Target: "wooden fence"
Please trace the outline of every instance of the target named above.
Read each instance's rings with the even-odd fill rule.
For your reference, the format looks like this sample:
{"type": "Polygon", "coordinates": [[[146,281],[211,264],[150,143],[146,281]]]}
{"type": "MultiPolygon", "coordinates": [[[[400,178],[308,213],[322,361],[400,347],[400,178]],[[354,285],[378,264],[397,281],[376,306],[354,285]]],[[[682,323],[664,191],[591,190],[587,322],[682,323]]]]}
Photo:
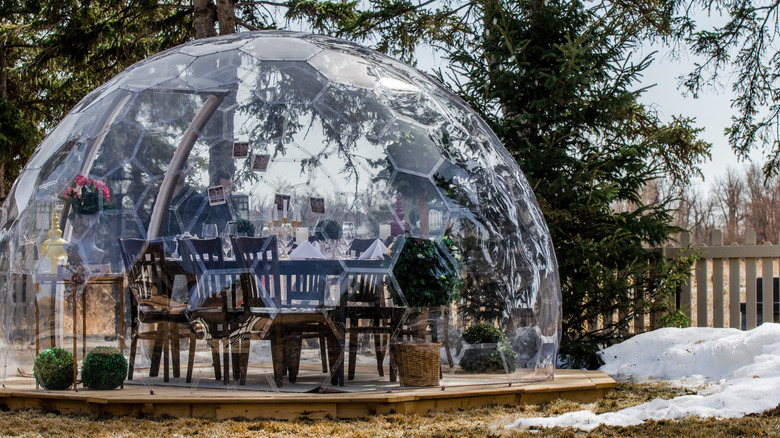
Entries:
{"type": "MultiPolygon", "coordinates": [[[[747,230],[744,245],[733,244],[724,246],[722,231],[714,230],[710,245],[693,245],[692,248],[700,253],[700,258],[693,268],[688,283],[682,286],[678,299],[678,303],[692,319],[692,326],[701,327],[727,327],[747,329],[755,328],[760,322],[778,322],[777,284],[774,279],[780,275],[776,267],[780,268],[780,245],[774,245],[768,242],[761,245],[756,245],[756,234],[754,230],[747,230]],[[759,297],[756,290],[760,287],[762,290],[759,297]],[[759,264],[761,276],[758,276],[759,264]]],[[[687,249],[690,242],[690,234],[686,232],[681,235],[680,246],[671,246],[663,248],[664,256],[670,258],[687,249]]]]}

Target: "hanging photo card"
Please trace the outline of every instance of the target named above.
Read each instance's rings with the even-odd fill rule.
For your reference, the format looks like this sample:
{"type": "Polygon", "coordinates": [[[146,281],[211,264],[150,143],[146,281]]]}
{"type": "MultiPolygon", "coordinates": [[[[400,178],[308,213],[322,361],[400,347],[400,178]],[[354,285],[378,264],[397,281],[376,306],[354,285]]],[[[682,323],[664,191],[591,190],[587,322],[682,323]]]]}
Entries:
{"type": "Polygon", "coordinates": [[[282,211],[284,202],[286,199],[288,208],[290,208],[290,203],[291,197],[290,195],[276,194],[274,204],[276,205],[276,209],[279,211],[282,211]]]}
{"type": "Polygon", "coordinates": [[[218,185],[214,186],[208,187],[207,191],[209,203],[211,206],[225,204],[226,202],[226,198],[224,189],[222,185],[218,185]]]}
{"type": "Polygon", "coordinates": [[[244,141],[240,142],[234,142],[233,147],[233,158],[238,159],[247,158],[249,150],[249,143],[244,141]]]}
{"type": "Polygon", "coordinates": [[[318,197],[311,197],[310,200],[310,204],[312,213],[319,214],[324,214],[325,212],[325,207],[324,198],[318,197]]]}
{"type": "Polygon", "coordinates": [[[251,169],[255,172],[266,172],[270,159],[270,155],[263,154],[261,155],[254,155],[251,169]]]}

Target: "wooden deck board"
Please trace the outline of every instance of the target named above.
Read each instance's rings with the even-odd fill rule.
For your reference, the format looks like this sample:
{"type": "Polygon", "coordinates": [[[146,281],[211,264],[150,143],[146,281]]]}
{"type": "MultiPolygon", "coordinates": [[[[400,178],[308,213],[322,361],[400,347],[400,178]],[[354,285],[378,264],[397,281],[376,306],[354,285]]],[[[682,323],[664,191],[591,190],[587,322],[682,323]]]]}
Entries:
{"type": "Polygon", "coordinates": [[[602,398],[608,389],[615,386],[616,382],[605,374],[597,371],[557,370],[553,381],[548,381],[507,385],[498,385],[413,389],[408,390],[399,388],[391,391],[375,392],[327,393],[323,394],[246,391],[234,391],[225,389],[135,385],[125,385],[124,389],[109,391],[95,391],[82,389],[78,392],[36,390],[30,379],[10,379],[5,388],[0,390],[0,405],[12,409],[38,408],[64,413],[78,413],[100,415],[141,415],[208,418],[213,419],[240,418],[264,418],[287,419],[302,417],[347,419],[394,412],[423,414],[427,412],[466,409],[499,404],[506,405],[531,404],[562,398],[582,402],[591,402],[602,398]]]}

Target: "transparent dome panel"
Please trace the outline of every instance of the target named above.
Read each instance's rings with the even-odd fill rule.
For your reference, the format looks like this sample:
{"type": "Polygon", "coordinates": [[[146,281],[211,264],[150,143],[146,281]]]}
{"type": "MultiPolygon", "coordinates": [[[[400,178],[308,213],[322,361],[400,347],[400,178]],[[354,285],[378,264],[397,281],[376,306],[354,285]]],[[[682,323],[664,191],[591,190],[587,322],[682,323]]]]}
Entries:
{"type": "Polygon", "coordinates": [[[37,352],[54,345],[70,348],[76,340],[78,361],[93,346],[109,344],[120,348],[133,366],[125,385],[168,384],[192,388],[248,389],[264,391],[388,391],[401,387],[501,385],[552,378],[560,333],[560,292],[555,254],[544,219],[525,177],[490,129],[464,102],[415,69],[353,43],[324,36],[272,31],[199,40],[156,55],[133,66],[85,98],[41,144],[6,199],[0,226],[0,331],[11,352],[9,361],[28,373],[37,352]]]}

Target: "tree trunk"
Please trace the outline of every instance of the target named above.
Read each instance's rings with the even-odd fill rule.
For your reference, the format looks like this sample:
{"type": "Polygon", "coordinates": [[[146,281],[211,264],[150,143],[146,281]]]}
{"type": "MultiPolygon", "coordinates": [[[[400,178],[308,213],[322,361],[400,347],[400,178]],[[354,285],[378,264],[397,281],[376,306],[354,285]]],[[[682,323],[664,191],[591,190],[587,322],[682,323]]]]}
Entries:
{"type": "MultiPolygon", "coordinates": [[[[6,56],[6,41],[2,40],[0,43],[0,101],[3,101],[7,99],[7,74],[6,67],[7,63],[6,56]]],[[[4,201],[6,197],[5,182],[5,164],[4,160],[0,160],[0,200],[4,201]]]]}
{"type": "Polygon", "coordinates": [[[1,159],[0,162],[0,201],[4,201],[7,195],[5,188],[5,164],[1,159]]]}
{"type": "Polygon", "coordinates": [[[2,40],[0,43],[0,100],[7,100],[7,74],[6,67],[7,63],[6,56],[6,41],[2,40]]]}
{"type": "Polygon", "coordinates": [[[426,196],[424,192],[422,192],[417,194],[417,201],[419,224],[419,232],[422,237],[428,237],[429,233],[429,211],[426,196]]]}
{"type": "Polygon", "coordinates": [[[215,23],[215,11],[213,2],[210,0],[193,0],[193,27],[195,39],[208,38],[216,35],[214,23],[215,23]]]}
{"type": "Polygon", "coordinates": [[[219,35],[235,34],[235,19],[234,4],[233,0],[217,0],[217,15],[219,26],[219,35]]]}

